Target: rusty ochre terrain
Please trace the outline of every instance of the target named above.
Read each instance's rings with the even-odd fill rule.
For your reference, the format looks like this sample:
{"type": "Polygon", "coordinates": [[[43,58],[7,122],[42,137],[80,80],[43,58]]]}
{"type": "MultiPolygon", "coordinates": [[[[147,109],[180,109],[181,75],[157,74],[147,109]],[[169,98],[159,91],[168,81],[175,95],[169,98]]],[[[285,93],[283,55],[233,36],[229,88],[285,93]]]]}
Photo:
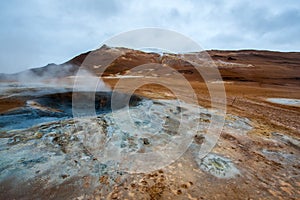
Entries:
{"type": "MultiPolygon", "coordinates": [[[[99,49],[82,54],[61,65],[52,64],[11,75],[0,74],[1,93],[0,99],[0,199],[192,199],[300,199],[300,53],[247,50],[235,51],[227,51],[211,50],[207,52],[220,71],[226,91],[227,113],[224,127],[217,144],[206,157],[199,159],[197,153],[202,144],[211,136],[206,134],[212,113],[210,96],[204,81],[192,64],[182,59],[179,55],[150,53],[124,48],[112,48],[104,46],[99,49]],[[137,81],[142,82],[147,78],[163,78],[180,92],[180,96],[175,97],[171,90],[156,84],[148,84],[135,90],[135,94],[130,99],[130,109],[136,126],[151,132],[161,127],[160,133],[154,137],[135,137],[132,132],[123,130],[112,122],[110,103],[111,93],[108,91],[96,93],[95,104],[97,116],[92,118],[72,119],[72,90],[74,78],[81,64],[92,74],[99,76],[102,68],[108,66],[102,75],[102,81],[112,89],[122,77],[122,84],[117,87],[121,99],[127,97],[126,91],[137,81]],[[187,123],[196,120],[200,122],[200,129],[195,131],[192,127],[186,131],[191,132],[192,143],[184,154],[172,164],[151,172],[143,173],[129,173],[119,168],[119,163],[99,159],[97,152],[102,152],[105,146],[95,145],[91,139],[100,134],[103,141],[109,141],[121,152],[130,152],[143,153],[152,151],[167,144],[170,138],[179,137],[181,133],[177,133],[180,113],[187,118],[187,123]],[[176,70],[188,80],[197,95],[198,105],[191,105],[187,98],[192,92],[183,88],[183,80],[175,79],[164,70],[167,66],[176,70]],[[159,69],[149,67],[148,71],[133,71],[134,67],[149,63],[162,65],[159,69]],[[150,105],[153,111],[150,121],[141,115],[150,105]],[[184,102],[183,107],[178,107],[176,101],[177,97],[184,102]],[[200,108],[200,115],[195,114],[193,106],[200,108]],[[121,137],[114,138],[114,134],[121,137]]],[[[122,105],[117,112],[122,113],[122,105]]]]}

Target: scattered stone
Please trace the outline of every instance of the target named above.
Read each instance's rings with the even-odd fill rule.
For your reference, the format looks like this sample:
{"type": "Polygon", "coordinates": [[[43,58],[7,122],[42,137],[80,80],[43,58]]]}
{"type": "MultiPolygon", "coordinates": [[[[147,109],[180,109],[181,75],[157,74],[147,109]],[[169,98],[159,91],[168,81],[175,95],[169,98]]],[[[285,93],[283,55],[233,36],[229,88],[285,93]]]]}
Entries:
{"type": "Polygon", "coordinates": [[[179,128],[180,122],[176,119],[172,118],[169,116],[167,116],[165,120],[164,129],[164,131],[170,135],[177,135],[178,130],[179,128]]]}
{"type": "Polygon", "coordinates": [[[64,179],[68,177],[70,175],[64,174],[63,174],[60,176],[64,179]]]}
{"type": "Polygon", "coordinates": [[[144,145],[149,145],[150,143],[149,139],[147,138],[141,138],[142,141],[144,145]]]}
{"type": "Polygon", "coordinates": [[[9,138],[8,143],[6,143],[10,145],[19,144],[17,143],[21,142],[21,137],[19,136],[14,136],[13,138],[9,138]]]}
{"type": "Polygon", "coordinates": [[[198,135],[198,134],[194,136],[194,140],[196,144],[200,145],[205,141],[205,137],[202,135],[198,135]]]}
{"type": "Polygon", "coordinates": [[[178,191],[177,189],[177,195],[183,194],[181,193],[183,192],[179,189],[178,191]]]}
{"type": "Polygon", "coordinates": [[[187,184],[183,184],[182,183],[181,188],[187,189],[188,187],[188,185],[187,184]]]}
{"type": "Polygon", "coordinates": [[[36,132],[34,135],[35,138],[38,139],[42,138],[43,134],[40,132],[36,132]]]}

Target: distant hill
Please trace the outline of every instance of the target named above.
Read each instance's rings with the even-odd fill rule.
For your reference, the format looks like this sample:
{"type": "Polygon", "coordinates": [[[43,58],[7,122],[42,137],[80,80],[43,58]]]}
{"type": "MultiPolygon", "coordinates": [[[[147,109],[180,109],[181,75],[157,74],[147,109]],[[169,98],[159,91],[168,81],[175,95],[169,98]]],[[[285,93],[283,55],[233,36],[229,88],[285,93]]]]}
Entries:
{"type": "MultiPolygon", "coordinates": [[[[113,48],[103,45],[101,48],[81,54],[64,63],[58,65],[53,63],[43,67],[35,68],[17,73],[13,74],[0,74],[0,81],[17,80],[25,81],[58,78],[62,78],[75,75],[80,67],[82,67],[94,74],[99,75],[102,68],[108,66],[103,75],[105,76],[119,74],[123,74],[128,70],[140,65],[150,63],[155,63],[169,66],[181,73],[187,78],[201,81],[202,79],[197,72],[191,62],[182,59],[182,55],[163,53],[152,53],[120,47],[113,48]]],[[[300,52],[279,52],[256,50],[238,50],[234,51],[216,50],[209,50],[207,52],[218,67],[224,81],[246,81],[281,85],[292,84],[300,84],[300,52]]]]}

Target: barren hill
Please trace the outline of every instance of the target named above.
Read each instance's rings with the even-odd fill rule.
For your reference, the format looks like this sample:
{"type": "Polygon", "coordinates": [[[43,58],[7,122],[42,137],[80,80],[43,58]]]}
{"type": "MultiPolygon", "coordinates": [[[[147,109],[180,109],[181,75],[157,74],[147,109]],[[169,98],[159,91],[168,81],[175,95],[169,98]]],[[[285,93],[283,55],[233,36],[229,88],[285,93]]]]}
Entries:
{"type": "MultiPolygon", "coordinates": [[[[136,50],[124,48],[111,48],[105,45],[98,49],[81,54],[64,63],[59,65],[53,64],[49,64],[45,67],[35,68],[15,74],[7,75],[1,74],[0,80],[15,80],[20,77],[24,78],[31,75],[38,79],[42,77],[46,79],[50,78],[61,78],[75,75],[80,66],[84,67],[94,74],[99,74],[99,70],[104,67],[108,66],[106,70],[102,75],[105,76],[119,74],[124,74],[128,70],[140,65],[151,63],[166,65],[175,69],[180,73],[184,74],[189,79],[201,80],[201,76],[197,72],[192,64],[180,55],[166,53],[162,55],[155,53],[148,53],[136,50]]],[[[261,84],[290,85],[299,85],[300,75],[300,52],[279,52],[252,50],[225,51],[215,50],[208,50],[208,54],[219,69],[224,81],[231,81],[254,82],[261,84]]]]}

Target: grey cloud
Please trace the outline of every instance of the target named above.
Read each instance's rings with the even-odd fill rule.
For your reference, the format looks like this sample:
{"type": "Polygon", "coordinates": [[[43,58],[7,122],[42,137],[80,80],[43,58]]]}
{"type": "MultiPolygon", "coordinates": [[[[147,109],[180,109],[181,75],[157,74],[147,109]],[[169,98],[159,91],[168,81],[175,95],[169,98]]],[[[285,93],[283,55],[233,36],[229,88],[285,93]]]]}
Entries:
{"type": "Polygon", "coordinates": [[[267,7],[254,7],[249,4],[240,4],[239,6],[232,8],[231,12],[233,13],[231,20],[236,22],[237,27],[239,27],[246,31],[256,32],[259,34],[261,34],[278,30],[283,30],[288,27],[295,26],[299,26],[300,14],[300,9],[292,9],[284,10],[278,13],[274,13],[267,7]]]}
{"type": "Polygon", "coordinates": [[[53,62],[61,63],[80,53],[99,47],[101,43],[110,37],[121,32],[144,27],[157,27],[170,29],[181,33],[195,40],[206,49],[240,49],[251,48],[290,51],[300,50],[300,39],[298,35],[300,30],[300,2],[291,0],[267,0],[263,1],[243,0],[230,0],[226,1],[214,0],[210,1],[198,0],[167,0],[163,3],[159,0],[146,1],[134,0],[126,1],[116,0],[112,1],[96,0],[68,0],[64,1],[54,0],[45,1],[31,0],[26,1],[18,0],[0,1],[0,21],[1,25],[0,34],[0,72],[15,72],[23,70],[29,67],[39,67],[53,62]]]}

